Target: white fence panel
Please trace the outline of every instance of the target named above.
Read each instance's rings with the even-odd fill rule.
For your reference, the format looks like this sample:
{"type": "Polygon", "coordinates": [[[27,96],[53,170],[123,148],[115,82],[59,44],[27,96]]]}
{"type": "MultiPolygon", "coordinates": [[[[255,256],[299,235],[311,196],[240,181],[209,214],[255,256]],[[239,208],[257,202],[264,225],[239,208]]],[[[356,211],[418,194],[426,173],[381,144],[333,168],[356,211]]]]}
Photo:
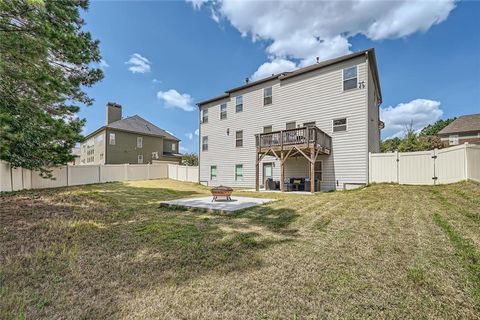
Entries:
{"type": "Polygon", "coordinates": [[[0,191],[12,191],[11,175],[10,168],[10,164],[6,162],[2,161],[0,161],[0,191]]]}
{"type": "Polygon", "coordinates": [[[82,185],[96,183],[100,183],[100,166],[96,165],[77,165],[73,166],[68,166],[68,185],[82,185]]]}
{"type": "Polygon", "coordinates": [[[370,174],[369,181],[380,183],[385,182],[398,182],[398,176],[397,159],[398,155],[395,151],[395,153],[384,153],[370,154],[370,162],[369,166],[370,170],[370,174]]]}
{"type": "Polygon", "coordinates": [[[152,164],[150,167],[150,179],[163,179],[168,178],[168,165],[166,164],[152,164]]]}
{"type": "Polygon", "coordinates": [[[435,171],[435,175],[437,179],[436,183],[440,184],[444,184],[457,182],[466,179],[466,155],[465,148],[462,144],[461,146],[459,146],[436,150],[435,171]]]}
{"type": "Polygon", "coordinates": [[[127,174],[128,180],[144,180],[149,179],[148,174],[148,165],[128,165],[127,168],[127,174]]]}
{"type": "Polygon", "coordinates": [[[421,151],[419,152],[412,152],[398,153],[398,166],[399,178],[398,180],[400,184],[425,185],[434,185],[434,167],[432,159],[434,152],[432,151],[421,151]]]}
{"type": "Polygon", "coordinates": [[[178,173],[177,180],[182,181],[187,181],[187,170],[186,166],[178,166],[178,173]]]}
{"type": "Polygon", "coordinates": [[[199,180],[199,171],[198,166],[192,167],[194,166],[191,166],[187,167],[187,181],[192,182],[198,182],[199,180]]]}
{"type": "Polygon", "coordinates": [[[101,165],[100,176],[100,181],[102,182],[106,182],[123,181],[127,180],[127,166],[123,164],[120,164],[116,165],[101,165]]]}
{"type": "Polygon", "coordinates": [[[467,145],[466,151],[467,165],[467,178],[470,179],[480,182],[480,145],[467,145]]]}
{"type": "Polygon", "coordinates": [[[32,172],[32,189],[50,188],[67,186],[67,170],[65,166],[50,168],[52,174],[55,180],[50,179],[46,179],[41,177],[38,172],[32,172]]]}
{"type": "Polygon", "coordinates": [[[168,165],[168,177],[171,179],[178,180],[178,169],[179,165],[169,164],[168,165]]]}

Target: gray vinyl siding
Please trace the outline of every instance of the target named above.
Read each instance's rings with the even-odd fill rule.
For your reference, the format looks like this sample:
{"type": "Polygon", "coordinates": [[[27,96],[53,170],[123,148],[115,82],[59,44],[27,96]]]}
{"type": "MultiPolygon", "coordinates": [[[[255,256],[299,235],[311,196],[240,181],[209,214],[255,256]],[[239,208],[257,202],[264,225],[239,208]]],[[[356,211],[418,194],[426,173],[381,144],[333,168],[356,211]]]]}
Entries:
{"type": "Polygon", "coordinates": [[[157,152],[161,156],[163,153],[163,138],[161,137],[144,135],[115,130],[109,128],[105,137],[106,145],[106,164],[138,164],[138,155],[143,155],[143,163],[152,163],[152,152],[157,152]],[[116,142],[115,145],[109,145],[109,134],[114,132],[116,136],[115,138],[116,142]],[[143,143],[142,148],[137,148],[137,137],[143,137],[143,143]]]}
{"type": "MultiPolygon", "coordinates": [[[[323,175],[322,190],[329,190],[342,187],[344,182],[366,183],[368,178],[368,117],[367,106],[368,88],[343,91],[342,72],[343,68],[358,65],[358,81],[369,82],[366,70],[365,56],[357,58],[281,81],[277,79],[233,93],[230,97],[203,105],[202,108],[209,108],[209,121],[205,124],[200,124],[200,142],[202,136],[208,136],[208,151],[202,152],[200,143],[200,180],[211,185],[226,185],[236,187],[255,187],[255,160],[256,152],[254,135],[263,132],[263,126],[272,125],[272,131],[284,129],[287,122],[296,121],[297,126],[307,122],[316,121],[316,126],[332,136],[332,154],[318,156],[323,162],[323,175]],[[348,128],[346,132],[332,132],[332,119],[347,118],[348,128]],[[271,105],[263,106],[263,88],[271,86],[273,93],[273,101],[271,105]],[[244,181],[235,181],[235,164],[243,164],[244,181]],[[243,130],[243,147],[235,148],[235,134],[236,130],[243,130]],[[235,113],[235,98],[239,95],[243,95],[243,112],[235,113]],[[227,103],[227,119],[220,121],[220,107],[221,103],[227,103]],[[210,165],[217,165],[217,180],[210,181],[210,165]]],[[[300,174],[308,178],[308,170],[302,174],[301,166],[289,166],[290,162],[305,161],[301,158],[288,160],[285,168],[286,178],[300,174]]],[[[272,157],[265,157],[262,162],[274,162],[273,175],[276,180],[280,179],[280,162],[272,157]]],[[[260,180],[262,175],[262,166],[260,166],[260,180]]]]}

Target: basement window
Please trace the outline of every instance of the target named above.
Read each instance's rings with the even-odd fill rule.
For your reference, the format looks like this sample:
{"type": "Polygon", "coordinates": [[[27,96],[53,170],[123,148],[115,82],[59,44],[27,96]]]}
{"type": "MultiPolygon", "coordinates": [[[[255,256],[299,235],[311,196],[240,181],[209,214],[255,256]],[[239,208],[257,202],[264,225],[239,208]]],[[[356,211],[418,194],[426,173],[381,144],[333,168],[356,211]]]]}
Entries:
{"type": "Polygon", "coordinates": [[[211,166],[210,169],[210,180],[216,180],[217,178],[217,166],[215,165],[216,166],[211,166]]]}
{"type": "Polygon", "coordinates": [[[343,70],[343,90],[345,91],[349,90],[354,89],[357,87],[357,66],[356,66],[344,69],[343,70]]]}
{"type": "Polygon", "coordinates": [[[240,164],[235,166],[235,181],[243,181],[243,165],[240,164]]]}

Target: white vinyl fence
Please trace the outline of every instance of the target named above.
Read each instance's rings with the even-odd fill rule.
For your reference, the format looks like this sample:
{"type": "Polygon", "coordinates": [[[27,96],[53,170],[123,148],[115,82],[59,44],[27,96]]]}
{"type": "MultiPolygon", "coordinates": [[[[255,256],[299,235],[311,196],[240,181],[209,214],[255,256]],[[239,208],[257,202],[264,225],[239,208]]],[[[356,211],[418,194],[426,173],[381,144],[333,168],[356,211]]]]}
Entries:
{"type": "Polygon", "coordinates": [[[198,167],[190,167],[164,163],[152,164],[139,164],[101,165],[74,165],[62,166],[51,168],[54,179],[43,179],[37,172],[21,168],[12,168],[9,163],[0,160],[0,191],[12,191],[26,189],[37,189],[90,184],[119,181],[145,180],[152,179],[171,179],[192,182],[198,182],[198,167]]]}
{"type": "Polygon", "coordinates": [[[383,153],[369,153],[369,181],[378,183],[387,182],[392,182],[401,184],[422,185],[447,184],[469,179],[480,182],[480,145],[466,144],[442,149],[436,149],[431,151],[383,153]]]}

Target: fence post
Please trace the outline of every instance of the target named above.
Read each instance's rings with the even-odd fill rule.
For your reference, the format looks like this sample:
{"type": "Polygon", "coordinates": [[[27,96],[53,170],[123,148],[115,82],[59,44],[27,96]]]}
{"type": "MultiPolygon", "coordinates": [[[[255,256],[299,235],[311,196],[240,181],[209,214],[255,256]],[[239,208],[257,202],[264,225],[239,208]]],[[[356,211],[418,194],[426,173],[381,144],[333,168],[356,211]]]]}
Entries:
{"type": "Polygon", "coordinates": [[[372,168],[372,164],[370,163],[372,163],[371,158],[372,158],[372,154],[373,153],[369,152],[368,157],[368,184],[372,182],[372,171],[371,173],[372,169],[370,168],[372,168]]]}
{"type": "Polygon", "coordinates": [[[398,151],[395,151],[395,155],[396,171],[396,181],[398,185],[399,183],[399,156],[398,151]]]}
{"type": "Polygon", "coordinates": [[[186,174],[185,181],[189,182],[187,181],[189,181],[188,178],[188,166],[185,166],[186,172],[186,174]]]}
{"type": "Polygon", "coordinates": [[[101,178],[101,168],[102,164],[100,162],[99,164],[98,171],[99,177],[98,181],[100,184],[102,179],[101,178]]]}
{"type": "Polygon", "coordinates": [[[10,171],[10,184],[11,190],[9,191],[14,191],[13,184],[13,176],[12,165],[9,163],[8,163],[10,171]]]}
{"type": "Polygon", "coordinates": [[[147,180],[151,179],[150,178],[150,165],[148,162],[147,167],[147,180]]]}
{"type": "Polygon", "coordinates": [[[130,164],[124,164],[124,180],[126,180],[127,182],[128,178],[128,165],[130,164]]]}
{"type": "Polygon", "coordinates": [[[468,146],[468,142],[467,142],[463,144],[464,148],[464,154],[465,164],[464,162],[465,170],[465,180],[467,180],[469,179],[468,172],[468,152],[467,150],[468,146]]]}

